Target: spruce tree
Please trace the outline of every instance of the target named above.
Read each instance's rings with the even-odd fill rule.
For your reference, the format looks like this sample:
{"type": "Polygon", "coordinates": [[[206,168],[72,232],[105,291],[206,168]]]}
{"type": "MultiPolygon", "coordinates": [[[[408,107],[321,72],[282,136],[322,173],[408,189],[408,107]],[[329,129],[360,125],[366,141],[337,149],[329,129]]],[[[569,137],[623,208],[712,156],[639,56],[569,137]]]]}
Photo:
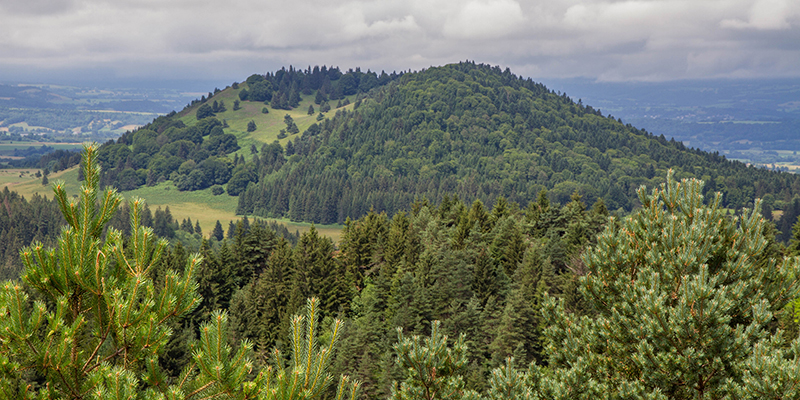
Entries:
{"type": "Polygon", "coordinates": [[[290,315],[287,309],[289,293],[287,289],[290,285],[291,273],[294,269],[291,245],[284,238],[279,238],[269,258],[267,269],[260,274],[255,285],[257,297],[257,307],[259,318],[257,329],[258,338],[256,345],[265,351],[282,343],[289,333],[288,315],[290,315]]]}
{"type": "Polygon", "coordinates": [[[499,319],[499,324],[496,336],[490,347],[493,354],[495,365],[512,354],[518,361],[527,363],[533,360],[542,361],[542,328],[541,313],[542,301],[552,285],[553,277],[552,269],[548,261],[541,258],[541,252],[539,248],[531,248],[525,254],[525,258],[511,280],[510,289],[503,312],[499,319]]]}
{"type": "Polygon", "coordinates": [[[309,297],[321,297],[320,309],[326,317],[338,315],[340,310],[346,311],[352,296],[352,278],[345,275],[345,268],[333,256],[334,247],[331,239],[319,235],[313,224],[309,232],[303,234],[294,250],[294,261],[295,271],[293,271],[294,279],[290,304],[290,310],[296,310],[302,300],[309,297]]]}
{"type": "Polygon", "coordinates": [[[490,297],[496,297],[501,289],[498,283],[497,268],[492,259],[483,248],[477,255],[474,265],[473,279],[471,288],[475,298],[479,301],[481,306],[484,306],[490,297]]]}
{"type": "Polygon", "coordinates": [[[222,241],[224,237],[223,229],[219,220],[217,220],[214,228],[212,232],[210,237],[218,241],[222,241]]]}
{"type": "Polygon", "coordinates": [[[593,247],[584,254],[583,261],[589,273],[580,280],[580,291],[592,307],[595,317],[565,313],[563,305],[551,299],[545,303],[549,360],[553,369],[540,386],[541,397],[554,399],[637,398],[659,399],[796,398],[800,395],[800,375],[798,371],[800,338],[791,342],[775,327],[776,313],[797,296],[800,267],[796,258],[778,260],[768,257],[769,240],[764,236],[765,223],[758,209],[742,211],[741,216],[727,217],[720,207],[721,195],[717,194],[706,204],[703,199],[702,182],[695,180],[674,181],[671,170],[666,183],[649,194],[643,188],[638,191],[642,208],[620,223],[610,222],[593,247]]]}
{"type": "Polygon", "coordinates": [[[490,246],[490,251],[494,259],[498,264],[503,269],[507,276],[513,276],[519,262],[521,262],[525,249],[524,239],[518,225],[515,220],[511,217],[504,218],[500,217],[492,233],[494,237],[490,246]]]}

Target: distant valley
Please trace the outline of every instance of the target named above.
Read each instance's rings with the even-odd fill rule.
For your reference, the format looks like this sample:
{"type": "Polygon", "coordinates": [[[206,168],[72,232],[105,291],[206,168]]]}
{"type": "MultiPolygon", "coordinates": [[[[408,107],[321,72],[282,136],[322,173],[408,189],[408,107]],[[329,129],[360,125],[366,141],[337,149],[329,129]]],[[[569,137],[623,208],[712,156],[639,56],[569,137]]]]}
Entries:
{"type": "Polygon", "coordinates": [[[14,83],[0,83],[0,140],[35,140],[64,142],[101,141],[118,137],[127,131],[151,122],[156,117],[184,107],[191,100],[203,94],[182,88],[176,84],[172,87],[154,88],[138,86],[126,86],[124,82],[115,82],[93,87],[49,84],[14,83]]]}
{"type": "Polygon", "coordinates": [[[673,137],[689,146],[713,152],[717,151],[729,158],[754,163],[759,166],[796,172],[800,166],[800,157],[796,153],[800,148],[800,79],[791,79],[675,81],[665,82],[598,82],[577,79],[545,81],[550,88],[567,93],[571,97],[600,108],[603,112],[659,135],[673,137]]]}

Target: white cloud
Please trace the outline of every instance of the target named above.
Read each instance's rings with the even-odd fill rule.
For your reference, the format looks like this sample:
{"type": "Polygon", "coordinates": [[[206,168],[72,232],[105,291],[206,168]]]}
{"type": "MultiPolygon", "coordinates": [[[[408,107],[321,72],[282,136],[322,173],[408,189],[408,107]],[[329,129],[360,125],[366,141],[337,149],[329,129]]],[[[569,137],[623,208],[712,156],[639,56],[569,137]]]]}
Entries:
{"type": "Polygon", "coordinates": [[[800,76],[796,61],[800,56],[800,1],[792,0],[348,0],[340,2],[325,0],[301,0],[290,2],[271,0],[0,0],[0,80],[7,79],[13,70],[49,70],[104,67],[123,75],[155,76],[168,75],[204,78],[206,73],[236,81],[253,72],[263,72],[291,64],[297,66],[324,64],[386,71],[416,69],[468,59],[511,67],[514,72],[538,77],[583,76],[613,80],[646,79],[652,80],[728,76],[800,76]]]}
{"type": "Polygon", "coordinates": [[[343,36],[340,40],[355,40],[363,38],[378,37],[417,31],[421,28],[417,24],[413,15],[404,15],[400,17],[390,17],[382,19],[381,18],[368,20],[363,9],[354,4],[350,4],[344,7],[341,7],[334,12],[335,17],[343,23],[340,28],[343,36]]]}
{"type": "Polygon", "coordinates": [[[513,33],[525,20],[519,3],[513,0],[472,0],[468,2],[453,15],[447,18],[442,28],[443,33],[447,37],[462,39],[497,39],[513,33]]]}
{"type": "Polygon", "coordinates": [[[800,5],[796,1],[784,0],[757,0],[752,5],[749,11],[748,20],[744,21],[740,19],[728,19],[721,21],[720,25],[724,28],[745,29],[750,28],[760,30],[779,30],[788,29],[792,26],[789,21],[790,18],[797,17],[800,12],[800,5]]]}

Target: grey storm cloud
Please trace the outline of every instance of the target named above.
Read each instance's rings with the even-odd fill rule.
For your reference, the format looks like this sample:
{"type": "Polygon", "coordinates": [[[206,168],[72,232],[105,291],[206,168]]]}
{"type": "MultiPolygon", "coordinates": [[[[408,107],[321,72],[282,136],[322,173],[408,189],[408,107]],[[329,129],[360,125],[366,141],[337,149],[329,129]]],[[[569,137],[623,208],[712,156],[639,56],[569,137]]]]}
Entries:
{"type": "Polygon", "coordinates": [[[663,80],[691,78],[800,76],[800,2],[793,0],[532,0],[413,0],[339,1],[304,0],[291,2],[263,0],[0,0],[0,71],[82,69],[104,68],[119,76],[151,77],[240,77],[289,65],[301,66],[325,64],[376,70],[409,70],[469,59],[510,68],[516,73],[534,77],[587,77],[603,80],[663,80]]]}

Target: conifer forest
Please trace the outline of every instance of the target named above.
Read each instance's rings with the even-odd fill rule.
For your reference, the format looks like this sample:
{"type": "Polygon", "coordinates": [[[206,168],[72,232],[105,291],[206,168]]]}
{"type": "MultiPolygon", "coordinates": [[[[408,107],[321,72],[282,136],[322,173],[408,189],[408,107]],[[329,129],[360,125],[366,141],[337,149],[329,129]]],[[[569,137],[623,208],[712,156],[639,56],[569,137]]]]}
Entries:
{"type": "Polygon", "coordinates": [[[80,169],[79,195],[68,196],[65,181],[51,180],[52,194],[26,198],[6,188],[0,195],[0,399],[455,399],[800,399],[800,176],[756,168],[643,131],[507,70],[466,62],[416,72],[386,74],[334,68],[285,69],[251,77],[222,90],[237,94],[235,105],[215,100],[216,92],[111,142],[85,145],[82,152],[44,156],[37,164],[80,169]],[[209,190],[237,198],[239,222],[201,227],[197,219],[175,220],[168,208],[152,210],[142,198],[123,199],[121,192],[169,181],[181,192],[209,190]],[[216,115],[251,110],[266,114],[298,108],[303,98],[315,99],[307,113],[313,124],[281,116],[285,128],[274,142],[253,144],[262,123],[242,113],[240,132],[233,121],[216,115]],[[337,242],[312,227],[301,235],[268,218],[343,225],[337,242]]]}

